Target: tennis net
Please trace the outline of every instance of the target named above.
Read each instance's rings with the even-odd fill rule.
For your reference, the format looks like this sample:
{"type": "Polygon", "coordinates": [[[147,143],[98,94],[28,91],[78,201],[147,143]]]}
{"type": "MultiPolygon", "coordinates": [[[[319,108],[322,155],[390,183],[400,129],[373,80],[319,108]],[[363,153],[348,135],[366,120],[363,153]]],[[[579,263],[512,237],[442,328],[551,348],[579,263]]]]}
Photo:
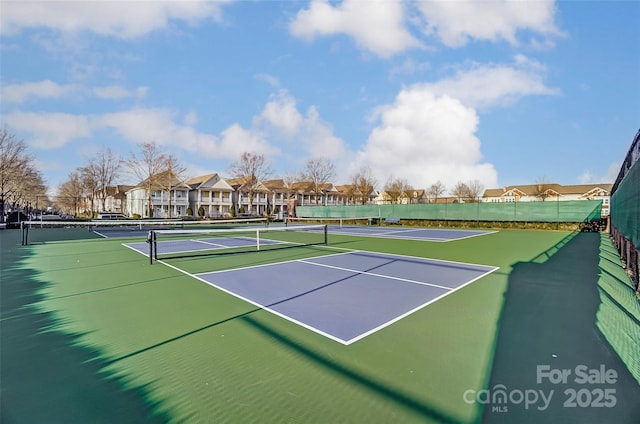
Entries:
{"type": "Polygon", "coordinates": [[[168,230],[164,229],[150,230],[148,234],[150,264],[157,260],[225,254],[243,253],[315,245],[324,245],[328,244],[327,225],[301,225],[292,227],[280,226],[240,228],[194,229],[189,228],[168,230]]]}
{"type": "MultiPolygon", "coordinates": [[[[252,218],[248,219],[197,220],[189,221],[176,219],[162,220],[92,220],[88,221],[62,220],[39,220],[25,221],[21,223],[23,244],[28,244],[30,237],[29,231],[36,231],[53,229],[68,230],[81,228],[88,230],[98,236],[106,238],[127,237],[146,237],[149,231],[154,230],[187,229],[185,228],[200,229],[251,228],[255,226],[265,227],[269,225],[268,218],[252,218]]],[[[60,235],[64,240],[64,233],[60,235]]]]}

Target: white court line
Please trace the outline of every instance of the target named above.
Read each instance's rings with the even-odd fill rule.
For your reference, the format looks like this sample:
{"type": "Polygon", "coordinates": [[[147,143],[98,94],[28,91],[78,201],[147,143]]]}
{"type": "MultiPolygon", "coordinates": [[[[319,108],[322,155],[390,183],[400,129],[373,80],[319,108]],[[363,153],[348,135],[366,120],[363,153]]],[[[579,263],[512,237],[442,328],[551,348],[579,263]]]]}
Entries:
{"type": "Polygon", "coordinates": [[[136,248],[125,243],[121,243],[121,245],[126,247],[147,257],[149,256],[149,254],[137,249],[138,248],[136,248]]]}
{"type": "Polygon", "coordinates": [[[363,233],[337,232],[329,234],[336,235],[341,235],[362,237],[379,238],[383,238],[401,240],[429,241],[436,242],[448,242],[458,240],[456,239],[432,238],[422,237],[404,237],[400,235],[392,235],[386,236],[387,233],[375,233],[371,234],[363,233]]]}
{"type": "Polygon", "coordinates": [[[401,281],[416,284],[434,287],[446,290],[452,290],[452,288],[443,286],[437,284],[424,282],[397,277],[380,274],[341,267],[330,265],[317,263],[306,260],[298,260],[300,262],[312,265],[330,268],[340,270],[346,271],[354,273],[361,275],[367,275],[401,281]]]}
{"type": "MultiPolygon", "coordinates": [[[[349,345],[346,341],[307,324],[292,317],[277,311],[269,307],[269,305],[263,305],[255,301],[219,286],[212,282],[208,281],[203,278],[188,272],[161,260],[157,260],[157,262],[186,275],[194,278],[208,285],[226,293],[260,308],[291,322],[344,345],[349,345]]],[[[284,302],[288,299],[285,299],[274,303],[271,305],[276,305],[284,302]]]]}
{"type": "Polygon", "coordinates": [[[482,278],[491,273],[495,272],[500,267],[493,267],[495,268],[463,284],[428,301],[423,304],[416,307],[379,326],[376,327],[349,340],[345,341],[344,345],[349,345],[391,325],[427,306],[440,300],[445,297],[482,278]]]}
{"type": "MultiPolygon", "coordinates": [[[[208,242],[203,240],[190,239],[189,241],[197,243],[199,243],[211,246],[215,246],[219,248],[224,248],[229,247],[222,244],[208,242]]],[[[245,247],[247,246],[243,246],[241,247],[245,247]]],[[[197,251],[196,249],[194,252],[197,251]]],[[[184,251],[187,252],[189,251],[184,251]]]]}
{"type": "MultiPolygon", "coordinates": [[[[347,346],[391,325],[427,306],[457,291],[499,269],[499,267],[430,258],[424,258],[406,255],[393,254],[358,250],[350,251],[326,255],[321,255],[304,259],[297,259],[275,263],[257,265],[234,269],[193,274],[168,263],[162,260],[157,260],[156,262],[197,280],[237,298],[240,299],[311,331],[344,345],[347,346]],[[347,340],[342,339],[273,309],[268,305],[264,305],[236,293],[207,280],[200,276],[259,267],[277,265],[294,262],[304,262],[308,264],[321,265],[321,264],[306,262],[311,259],[341,255],[345,255],[360,252],[383,256],[404,257],[424,261],[424,263],[433,262],[439,262],[482,267],[489,269],[475,278],[468,281],[455,288],[443,287],[447,290],[441,295],[431,299],[420,305],[394,318],[351,339],[347,340]]],[[[379,276],[384,278],[395,279],[412,282],[409,280],[387,276],[379,276]]],[[[276,305],[285,302],[286,298],[282,300],[271,304],[276,305]]],[[[143,254],[139,250],[132,248],[131,249],[143,254]]],[[[365,273],[358,271],[352,271],[359,273],[365,273]]],[[[424,284],[426,283],[415,282],[419,284],[424,284]]],[[[370,275],[376,275],[371,272],[370,275]]]]}
{"type": "Polygon", "coordinates": [[[341,231],[330,233],[337,235],[342,235],[366,237],[381,238],[387,238],[405,240],[427,241],[438,242],[448,242],[462,240],[469,238],[487,235],[495,233],[499,231],[469,230],[444,229],[414,228],[406,229],[392,230],[380,232],[368,233],[341,231]],[[422,230],[445,231],[453,231],[468,232],[473,231],[479,233],[469,235],[462,237],[451,238],[433,237],[402,236],[402,233],[417,231],[421,231],[422,230]]]}

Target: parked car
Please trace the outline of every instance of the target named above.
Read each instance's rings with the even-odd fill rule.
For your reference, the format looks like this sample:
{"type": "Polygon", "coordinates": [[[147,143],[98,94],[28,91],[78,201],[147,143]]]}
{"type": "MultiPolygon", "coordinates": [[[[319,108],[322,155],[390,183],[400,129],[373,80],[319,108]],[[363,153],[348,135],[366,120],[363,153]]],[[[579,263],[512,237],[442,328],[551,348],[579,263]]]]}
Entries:
{"type": "Polygon", "coordinates": [[[129,218],[125,215],[121,213],[102,212],[98,214],[97,219],[104,220],[122,220],[127,219],[129,218]]]}

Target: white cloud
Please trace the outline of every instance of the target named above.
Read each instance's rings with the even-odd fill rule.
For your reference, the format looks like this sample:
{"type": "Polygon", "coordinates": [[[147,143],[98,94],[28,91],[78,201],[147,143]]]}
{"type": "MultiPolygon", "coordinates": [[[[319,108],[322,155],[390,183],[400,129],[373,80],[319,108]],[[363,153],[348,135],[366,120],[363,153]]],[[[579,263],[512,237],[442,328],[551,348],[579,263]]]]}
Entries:
{"type": "Polygon", "coordinates": [[[606,173],[601,181],[601,182],[613,184],[615,181],[619,173],[622,166],[622,162],[613,162],[615,163],[611,163],[607,169],[606,173]]]}
{"type": "MultiPolygon", "coordinates": [[[[43,149],[59,148],[78,138],[89,138],[101,131],[113,131],[127,142],[137,144],[149,142],[197,154],[202,158],[221,159],[234,162],[245,150],[271,157],[286,165],[302,163],[309,157],[344,158],[346,150],[343,140],[333,135],[333,128],[323,120],[314,106],[309,107],[304,115],[298,109],[295,98],[285,90],[280,90],[270,97],[260,114],[255,116],[250,127],[246,128],[237,123],[232,123],[216,134],[200,132],[194,127],[198,121],[198,115],[193,111],[182,114],[163,108],[146,108],[140,107],[108,113],[91,115],[80,115],[53,113],[14,113],[3,116],[4,120],[11,127],[28,134],[35,147],[43,149]]],[[[130,92],[117,88],[105,90],[113,94],[125,94],[130,92]]]]}
{"type": "Polygon", "coordinates": [[[289,135],[292,135],[299,131],[303,118],[297,108],[295,99],[285,90],[283,89],[276,94],[271,96],[270,101],[266,104],[261,113],[259,119],[265,122],[289,135]]]}
{"type": "MultiPolygon", "coordinates": [[[[546,36],[556,36],[561,34],[554,24],[554,18],[556,9],[554,0],[523,1],[497,0],[491,1],[463,1],[421,0],[416,4],[426,20],[425,34],[437,36],[443,44],[449,47],[459,47],[465,45],[472,39],[495,42],[503,40],[513,45],[518,45],[517,32],[521,30],[528,30],[546,36]]],[[[538,45],[545,43],[537,41],[538,45]]]]}
{"type": "Polygon", "coordinates": [[[372,131],[365,146],[357,155],[350,168],[352,173],[364,164],[369,165],[379,183],[386,181],[391,175],[406,179],[417,188],[426,188],[437,181],[441,181],[450,189],[459,181],[478,180],[487,187],[497,187],[497,173],[492,164],[481,162],[480,142],[475,135],[479,120],[475,110],[464,105],[458,100],[446,95],[436,95],[423,86],[417,85],[400,91],[393,104],[384,106],[378,110],[379,125],[372,131]]]}
{"type": "Polygon", "coordinates": [[[322,120],[316,107],[310,106],[304,116],[298,109],[296,100],[287,90],[282,89],[276,94],[272,95],[260,114],[254,121],[254,126],[270,138],[276,140],[282,139],[289,144],[287,145],[298,153],[308,157],[322,157],[330,159],[336,159],[344,156],[346,149],[344,141],[333,134],[333,128],[327,123],[322,120]]]}
{"type": "Polygon", "coordinates": [[[458,71],[453,77],[433,83],[426,83],[422,86],[436,95],[448,95],[458,99],[468,106],[480,109],[509,106],[515,101],[522,97],[530,95],[559,95],[559,90],[547,87],[544,83],[542,74],[545,69],[543,65],[538,62],[528,59],[520,54],[516,59],[516,65],[474,65],[470,69],[458,71]]]}
{"type": "Polygon", "coordinates": [[[604,174],[600,175],[595,174],[589,170],[586,170],[576,178],[580,184],[597,184],[601,183],[606,184],[613,184],[615,181],[622,165],[620,162],[614,162],[609,165],[604,174]]]}
{"type": "Polygon", "coordinates": [[[80,91],[80,87],[74,84],[62,85],[56,83],[49,80],[25,83],[19,84],[13,84],[2,87],[2,99],[4,103],[14,103],[21,104],[31,99],[56,98],[68,97],[80,91]]]}
{"type": "MultiPolygon", "coordinates": [[[[31,100],[46,99],[54,99],[67,98],[75,96],[80,98],[86,95],[90,92],[87,88],[79,84],[59,84],[50,80],[7,85],[2,87],[2,99],[5,104],[21,104],[31,100]]],[[[111,85],[107,86],[94,87],[91,91],[94,96],[101,99],[116,100],[127,98],[145,98],[148,92],[148,87],[139,87],[133,90],[129,90],[119,85],[111,85]]]]}
{"type": "Polygon", "coordinates": [[[195,111],[191,111],[186,114],[185,115],[183,121],[185,126],[193,126],[197,124],[198,120],[198,116],[196,112],[195,111]]]}
{"type": "Polygon", "coordinates": [[[315,107],[310,107],[308,111],[301,137],[307,148],[308,153],[311,158],[326,158],[332,160],[344,158],[347,154],[348,149],[343,140],[333,134],[333,128],[327,123],[322,120],[319,113],[315,107]]]}
{"type": "Polygon", "coordinates": [[[139,87],[134,90],[129,90],[119,85],[110,85],[108,86],[95,87],[93,90],[95,96],[99,98],[113,100],[117,100],[127,98],[145,98],[148,92],[148,87],[139,87]]]}
{"type": "Polygon", "coordinates": [[[450,189],[459,181],[478,180],[487,187],[497,187],[497,173],[492,164],[483,163],[479,140],[475,135],[479,121],[478,110],[509,105],[522,97],[532,95],[555,95],[559,92],[545,85],[542,78],[546,66],[519,54],[512,65],[472,65],[467,69],[460,69],[453,77],[430,83],[418,83],[402,90],[397,96],[394,103],[380,107],[373,118],[378,124],[371,133],[364,148],[358,153],[356,162],[351,166],[352,172],[363,164],[369,164],[381,183],[392,175],[404,178],[420,188],[424,188],[441,179],[450,189]]]}
{"type": "Polygon", "coordinates": [[[346,35],[354,39],[359,47],[384,58],[412,48],[427,48],[426,40],[434,37],[447,47],[453,48],[462,47],[472,40],[495,42],[505,41],[514,46],[519,45],[518,32],[528,31],[528,45],[535,50],[548,49],[554,46],[552,38],[565,35],[556,26],[554,21],[556,12],[555,0],[523,1],[502,0],[486,1],[471,0],[467,1],[420,0],[413,2],[345,0],[335,5],[325,0],[313,0],[307,8],[299,11],[291,22],[289,28],[292,35],[309,41],[322,36],[346,35]],[[417,39],[409,30],[420,28],[424,40],[417,39]]]}
{"type": "Polygon", "coordinates": [[[404,3],[393,1],[374,1],[346,0],[335,6],[323,0],[313,0],[308,9],[299,11],[290,24],[290,32],[295,36],[307,40],[311,40],[318,36],[325,36],[345,34],[353,38],[360,47],[382,57],[389,57],[406,49],[420,47],[421,43],[413,37],[405,27],[404,3]]]}
{"type": "Polygon", "coordinates": [[[232,160],[237,160],[243,152],[250,152],[267,156],[276,155],[279,153],[279,149],[272,145],[258,132],[243,128],[238,124],[233,124],[221,132],[221,141],[219,146],[220,152],[222,156],[232,160]]]}
{"type": "Polygon", "coordinates": [[[127,38],[141,37],[155,30],[167,28],[172,21],[182,21],[193,26],[205,20],[221,21],[221,8],[225,1],[128,1],[17,1],[3,1],[0,25],[2,33],[11,35],[28,28],[47,28],[66,33],[76,33],[82,31],[89,31],[100,35],[127,38]]]}
{"type": "Polygon", "coordinates": [[[578,178],[579,183],[582,184],[588,184],[592,182],[593,182],[593,177],[590,171],[584,171],[578,178]]]}
{"type": "Polygon", "coordinates": [[[155,142],[160,145],[173,146],[208,157],[221,157],[217,148],[218,139],[213,135],[198,132],[190,126],[176,123],[179,118],[175,113],[165,109],[143,108],[135,108],[129,110],[101,115],[96,118],[96,127],[113,129],[125,139],[135,143],[155,142]]]}
{"type": "Polygon", "coordinates": [[[256,79],[264,81],[271,86],[275,88],[281,87],[280,86],[280,82],[278,78],[274,76],[268,74],[264,74],[260,73],[262,74],[256,74],[255,77],[256,79]]]}
{"type": "Polygon", "coordinates": [[[181,117],[177,114],[166,109],[138,108],[101,115],[93,120],[95,128],[106,128],[113,129],[125,139],[133,143],[155,142],[162,145],[178,148],[209,158],[235,160],[245,151],[249,151],[270,156],[292,155],[299,158],[319,155],[325,157],[341,157],[345,151],[344,142],[333,134],[333,129],[322,120],[314,107],[310,107],[304,117],[298,110],[295,99],[285,90],[281,90],[271,96],[259,115],[254,117],[252,126],[246,128],[237,123],[232,123],[216,135],[199,132],[193,127],[197,122],[197,114],[190,112],[181,117]],[[284,142],[285,151],[281,150],[284,142]]]}
{"type": "Polygon", "coordinates": [[[36,113],[16,112],[5,115],[4,119],[8,126],[18,131],[27,132],[34,136],[28,140],[35,147],[43,149],[49,149],[60,148],[73,139],[85,138],[91,135],[91,121],[89,117],[63,113],[36,113]]]}

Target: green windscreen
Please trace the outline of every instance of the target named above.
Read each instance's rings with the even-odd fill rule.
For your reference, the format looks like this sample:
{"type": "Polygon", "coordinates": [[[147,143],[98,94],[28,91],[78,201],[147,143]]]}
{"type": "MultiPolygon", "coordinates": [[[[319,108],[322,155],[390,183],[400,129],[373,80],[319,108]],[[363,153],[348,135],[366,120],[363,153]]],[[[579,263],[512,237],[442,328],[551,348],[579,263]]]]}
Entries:
{"type": "Polygon", "coordinates": [[[555,201],[533,202],[495,203],[459,203],[437,204],[408,204],[341,206],[297,206],[296,215],[300,217],[315,218],[323,218],[376,217],[383,218],[394,217],[402,219],[432,220],[473,221],[508,221],[531,222],[587,222],[593,219],[600,218],[602,200],[585,200],[583,201],[555,201]]]}
{"type": "Polygon", "coordinates": [[[617,231],[633,244],[637,250],[640,250],[640,160],[638,160],[628,171],[617,187],[611,198],[611,221],[617,231]]]}

